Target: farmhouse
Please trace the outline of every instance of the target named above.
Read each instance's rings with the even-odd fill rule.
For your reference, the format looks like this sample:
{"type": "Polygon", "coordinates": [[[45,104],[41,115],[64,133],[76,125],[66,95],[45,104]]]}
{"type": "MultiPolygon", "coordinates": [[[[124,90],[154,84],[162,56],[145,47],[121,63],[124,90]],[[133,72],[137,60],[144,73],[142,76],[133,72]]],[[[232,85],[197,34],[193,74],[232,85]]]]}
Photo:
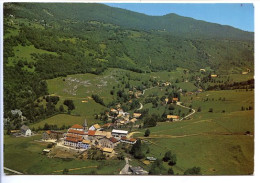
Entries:
{"type": "Polygon", "coordinates": [[[28,126],[24,125],[23,125],[20,130],[21,134],[25,136],[31,136],[32,134],[32,133],[28,126]]]}
{"type": "Polygon", "coordinates": [[[63,132],[55,131],[48,130],[44,132],[43,131],[42,138],[43,140],[56,139],[57,140],[64,137],[64,133],[63,132]]]}
{"type": "Polygon", "coordinates": [[[129,131],[119,130],[113,129],[111,134],[112,134],[113,137],[121,139],[120,138],[127,136],[128,132],[129,131]]]}
{"type": "Polygon", "coordinates": [[[103,147],[111,148],[114,149],[114,148],[119,142],[116,138],[112,137],[108,138],[103,138],[98,141],[100,146],[103,147]]]}
{"type": "Polygon", "coordinates": [[[179,120],[179,116],[173,115],[167,115],[167,119],[168,119],[172,121],[178,121],[179,120]]]}

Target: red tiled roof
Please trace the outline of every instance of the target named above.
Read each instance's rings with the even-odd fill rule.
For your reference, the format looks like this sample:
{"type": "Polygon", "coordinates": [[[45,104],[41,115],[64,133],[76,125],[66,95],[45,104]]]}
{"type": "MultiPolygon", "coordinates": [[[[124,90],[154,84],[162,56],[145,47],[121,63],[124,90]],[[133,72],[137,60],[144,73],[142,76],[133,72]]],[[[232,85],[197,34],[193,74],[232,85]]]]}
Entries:
{"type": "Polygon", "coordinates": [[[70,128],[83,129],[83,126],[76,124],[74,125],[70,128]]]}
{"type": "Polygon", "coordinates": [[[133,138],[132,138],[130,139],[129,140],[129,141],[134,142],[137,140],[133,138]]]}
{"type": "Polygon", "coordinates": [[[120,139],[122,140],[126,140],[128,139],[124,136],[120,139]]]}
{"type": "Polygon", "coordinates": [[[83,135],[85,135],[85,133],[86,132],[77,130],[69,129],[68,133],[73,133],[83,135]]]}
{"type": "Polygon", "coordinates": [[[96,132],[97,131],[89,130],[88,133],[89,136],[94,136],[96,132]]]}
{"type": "Polygon", "coordinates": [[[51,131],[49,130],[46,131],[47,134],[51,134],[51,131]]]}
{"type": "Polygon", "coordinates": [[[69,133],[65,136],[68,137],[76,138],[79,137],[77,134],[69,133]]]}
{"type": "Polygon", "coordinates": [[[116,138],[112,137],[108,139],[110,140],[110,141],[114,143],[118,142],[118,140],[116,138]]]}
{"type": "Polygon", "coordinates": [[[66,141],[77,142],[79,142],[83,140],[83,138],[82,137],[76,138],[68,137],[67,136],[66,141]]]}

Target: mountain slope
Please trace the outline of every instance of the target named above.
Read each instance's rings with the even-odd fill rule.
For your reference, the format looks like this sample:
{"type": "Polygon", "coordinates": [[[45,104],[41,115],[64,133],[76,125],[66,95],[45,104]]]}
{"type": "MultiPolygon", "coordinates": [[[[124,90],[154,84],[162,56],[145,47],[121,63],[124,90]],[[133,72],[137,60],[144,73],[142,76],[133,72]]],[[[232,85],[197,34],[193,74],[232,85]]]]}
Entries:
{"type": "Polygon", "coordinates": [[[150,31],[151,30],[162,30],[178,36],[184,36],[187,38],[203,38],[210,39],[208,38],[222,39],[245,40],[254,40],[254,33],[243,31],[232,27],[193,19],[192,18],[184,17],[174,14],[170,14],[163,16],[151,16],[122,9],[107,6],[102,4],[80,3],[24,3],[22,4],[7,4],[5,9],[8,13],[8,7],[15,7],[17,15],[21,17],[44,19],[48,21],[66,20],[87,21],[94,20],[118,25],[125,28],[150,31]]]}

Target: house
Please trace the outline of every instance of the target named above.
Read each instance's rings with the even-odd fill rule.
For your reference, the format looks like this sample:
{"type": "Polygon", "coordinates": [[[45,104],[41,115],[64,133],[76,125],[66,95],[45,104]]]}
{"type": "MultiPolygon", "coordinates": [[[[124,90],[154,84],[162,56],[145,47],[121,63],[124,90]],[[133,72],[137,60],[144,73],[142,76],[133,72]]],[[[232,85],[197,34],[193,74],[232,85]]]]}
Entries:
{"type": "Polygon", "coordinates": [[[123,137],[127,136],[128,132],[129,131],[119,130],[113,129],[111,134],[112,134],[113,137],[121,139],[123,137]]]}
{"type": "Polygon", "coordinates": [[[130,121],[132,123],[134,123],[138,120],[136,118],[132,118],[130,121]]]}
{"type": "Polygon", "coordinates": [[[178,102],[179,99],[174,97],[172,100],[174,102],[178,102]]]}
{"type": "Polygon", "coordinates": [[[93,125],[88,129],[94,131],[101,129],[100,125],[96,124],[94,125],[93,125]]]}
{"type": "Polygon", "coordinates": [[[112,108],[110,111],[113,113],[118,113],[118,111],[117,110],[112,108]]]}
{"type": "Polygon", "coordinates": [[[31,136],[32,134],[32,133],[28,126],[24,125],[20,128],[20,130],[21,134],[25,136],[31,136]]]}
{"type": "Polygon", "coordinates": [[[211,74],[211,78],[215,78],[219,76],[215,74],[211,74]]]}
{"type": "Polygon", "coordinates": [[[64,133],[63,132],[55,131],[48,130],[44,132],[43,132],[42,136],[42,140],[56,139],[57,140],[64,137],[64,133]]]}
{"type": "Polygon", "coordinates": [[[112,137],[108,138],[105,137],[105,138],[100,139],[98,142],[101,147],[105,147],[114,149],[115,147],[119,142],[116,138],[112,137]]]}
{"type": "Polygon", "coordinates": [[[167,97],[165,100],[166,105],[167,104],[168,104],[169,99],[167,97]]]}
{"type": "Polygon", "coordinates": [[[135,144],[137,140],[133,138],[122,137],[120,140],[121,142],[131,144],[135,144]]]}
{"type": "Polygon", "coordinates": [[[95,135],[96,131],[90,130],[88,130],[88,138],[89,140],[93,140],[95,135]]]}
{"type": "Polygon", "coordinates": [[[132,175],[148,175],[148,172],[146,171],[141,167],[140,166],[136,167],[130,166],[128,171],[132,173],[132,175]]]}
{"type": "Polygon", "coordinates": [[[103,138],[107,136],[107,132],[105,131],[96,131],[94,135],[96,139],[98,139],[103,138]]]}
{"type": "Polygon", "coordinates": [[[111,157],[115,155],[115,153],[114,149],[110,148],[108,148],[104,147],[106,148],[101,148],[101,149],[103,153],[106,157],[111,157]]]}
{"type": "Polygon", "coordinates": [[[133,113],[133,117],[136,118],[141,118],[139,117],[143,114],[139,113],[133,113]]]}
{"type": "Polygon", "coordinates": [[[248,74],[248,72],[242,72],[243,76],[244,75],[248,74]]]}
{"type": "Polygon", "coordinates": [[[179,116],[173,115],[167,115],[167,119],[168,119],[172,121],[178,121],[179,120],[179,116]]]}
{"type": "Polygon", "coordinates": [[[206,72],[206,70],[204,69],[200,69],[200,72],[206,72]]]}

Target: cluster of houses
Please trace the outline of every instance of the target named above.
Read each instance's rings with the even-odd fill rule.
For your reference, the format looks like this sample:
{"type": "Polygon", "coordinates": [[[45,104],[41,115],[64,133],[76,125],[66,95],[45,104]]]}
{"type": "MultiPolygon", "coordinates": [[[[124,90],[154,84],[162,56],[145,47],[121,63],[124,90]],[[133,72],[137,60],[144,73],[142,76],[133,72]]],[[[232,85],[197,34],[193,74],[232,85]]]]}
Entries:
{"type": "Polygon", "coordinates": [[[108,123],[106,126],[106,127],[114,125],[116,127],[117,127],[129,124],[135,124],[137,120],[141,117],[141,113],[133,113],[133,114],[132,118],[128,112],[124,112],[122,108],[118,107],[117,109],[112,108],[108,114],[108,119],[111,121],[113,121],[113,125],[112,123],[108,123]]]}
{"type": "Polygon", "coordinates": [[[66,133],[48,130],[42,134],[42,139],[45,140],[59,140],[62,145],[73,148],[78,149],[89,149],[93,147],[99,148],[107,157],[111,157],[115,155],[114,148],[120,143],[125,143],[132,144],[136,143],[136,139],[131,138],[127,138],[128,132],[129,131],[114,129],[110,132],[111,131],[106,131],[97,124],[93,125],[89,128],[88,128],[86,120],[85,121],[82,125],[76,124],[72,126],[68,129],[66,133]]]}

